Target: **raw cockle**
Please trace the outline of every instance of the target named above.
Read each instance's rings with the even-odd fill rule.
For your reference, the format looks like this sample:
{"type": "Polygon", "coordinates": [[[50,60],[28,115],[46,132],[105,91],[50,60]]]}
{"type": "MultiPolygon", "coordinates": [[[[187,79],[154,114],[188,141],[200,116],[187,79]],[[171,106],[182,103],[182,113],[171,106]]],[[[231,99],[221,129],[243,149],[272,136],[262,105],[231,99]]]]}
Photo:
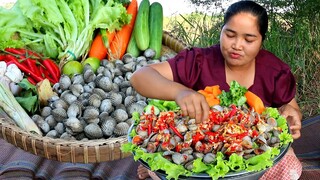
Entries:
{"type": "Polygon", "coordinates": [[[140,57],[134,57],[127,53],[122,60],[112,61],[102,60],[96,73],[95,74],[89,64],[85,65],[83,73],[74,75],[72,78],[62,74],[58,83],[54,84],[53,89],[58,95],[53,97],[49,100],[48,105],[42,108],[42,114],[43,118],[51,129],[43,133],[47,136],[54,138],[61,138],[83,140],[88,139],[109,138],[126,135],[130,126],[134,122],[131,118],[133,112],[143,112],[143,108],[147,103],[147,98],[140,95],[133,89],[129,81],[134,71],[139,67],[149,64],[152,57],[138,56],[140,57]]]}

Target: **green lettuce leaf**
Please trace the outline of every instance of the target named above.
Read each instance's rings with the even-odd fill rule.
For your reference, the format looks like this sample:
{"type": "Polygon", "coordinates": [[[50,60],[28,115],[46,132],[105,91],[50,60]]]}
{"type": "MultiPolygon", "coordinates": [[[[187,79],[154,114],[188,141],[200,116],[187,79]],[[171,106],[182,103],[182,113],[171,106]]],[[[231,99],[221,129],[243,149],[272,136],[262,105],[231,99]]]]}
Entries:
{"type": "Polygon", "coordinates": [[[247,88],[246,88],[242,86],[237,82],[236,81],[232,81],[230,84],[230,88],[229,92],[222,90],[222,92],[218,97],[220,101],[220,105],[228,107],[229,106],[232,104],[235,104],[236,106],[240,106],[246,103],[246,98],[244,95],[246,91],[247,93],[247,88]]]}
{"type": "Polygon", "coordinates": [[[229,162],[228,160],[227,164],[230,168],[230,169],[234,171],[238,171],[245,170],[246,167],[244,161],[243,157],[238,155],[235,153],[233,153],[229,158],[229,162]]]}
{"type": "Polygon", "coordinates": [[[271,149],[267,151],[262,154],[254,156],[249,159],[245,161],[246,166],[246,170],[250,172],[253,171],[260,171],[265,169],[269,167],[272,167],[273,163],[273,159],[271,159],[280,153],[280,150],[276,148],[271,148],[271,149]]]}

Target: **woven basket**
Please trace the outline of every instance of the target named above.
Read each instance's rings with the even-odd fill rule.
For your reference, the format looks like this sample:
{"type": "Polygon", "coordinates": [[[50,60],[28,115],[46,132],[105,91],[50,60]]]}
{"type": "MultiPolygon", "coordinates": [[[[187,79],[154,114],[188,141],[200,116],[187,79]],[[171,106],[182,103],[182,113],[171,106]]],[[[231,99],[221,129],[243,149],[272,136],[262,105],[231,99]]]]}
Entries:
{"type": "MultiPolygon", "coordinates": [[[[118,160],[130,156],[130,153],[123,153],[120,148],[122,144],[127,143],[127,137],[123,136],[115,138],[91,140],[85,141],[55,139],[47,137],[41,137],[27,132],[16,126],[12,119],[10,119],[0,108],[0,137],[17,147],[22,149],[35,155],[62,162],[83,163],[94,163],[118,160]]],[[[163,32],[163,43],[162,54],[167,54],[174,55],[178,52],[187,47],[184,43],[176,39],[167,32],[163,32]]]]}

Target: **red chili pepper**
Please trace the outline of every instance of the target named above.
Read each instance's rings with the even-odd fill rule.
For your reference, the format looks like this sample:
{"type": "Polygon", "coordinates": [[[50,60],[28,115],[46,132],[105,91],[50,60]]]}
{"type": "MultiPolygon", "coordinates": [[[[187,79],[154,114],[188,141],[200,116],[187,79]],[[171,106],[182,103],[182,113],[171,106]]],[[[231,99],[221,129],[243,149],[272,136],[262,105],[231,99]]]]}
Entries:
{"type": "Polygon", "coordinates": [[[7,60],[6,55],[0,55],[0,61],[4,61],[7,62],[7,60]]]}
{"type": "Polygon", "coordinates": [[[27,66],[31,69],[30,70],[34,72],[35,74],[40,75],[41,75],[40,71],[36,64],[37,63],[36,60],[28,58],[27,57],[26,62],[27,66]]]}
{"type": "Polygon", "coordinates": [[[6,48],[5,51],[8,52],[9,52],[16,55],[21,55],[28,58],[31,58],[36,59],[34,58],[41,60],[40,55],[33,51],[21,48],[6,48]]]}
{"type": "Polygon", "coordinates": [[[7,64],[7,65],[12,64],[12,63],[17,65],[18,68],[22,71],[28,75],[26,76],[31,76],[32,78],[38,82],[43,80],[44,79],[40,76],[36,74],[32,71],[26,67],[21,64],[14,56],[10,55],[6,55],[9,61],[7,64]]]}
{"type": "Polygon", "coordinates": [[[49,73],[56,82],[58,82],[60,77],[60,71],[58,66],[53,60],[49,59],[46,59],[41,62],[43,66],[47,69],[49,73]]]}
{"type": "Polygon", "coordinates": [[[203,140],[205,137],[204,135],[199,132],[196,132],[196,134],[192,136],[192,143],[195,144],[199,141],[203,140]]]}
{"type": "Polygon", "coordinates": [[[183,140],[184,138],[182,134],[175,128],[177,127],[173,127],[175,126],[171,123],[170,122],[169,126],[178,137],[183,140]]]}
{"type": "Polygon", "coordinates": [[[43,77],[45,78],[43,79],[47,79],[53,84],[54,84],[58,82],[58,80],[52,78],[48,71],[46,71],[48,70],[44,68],[46,67],[40,66],[39,69],[42,76],[43,77]]]}
{"type": "Polygon", "coordinates": [[[260,133],[256,130],[253,130],[252,133],[252,137],[257,137],[259,134],[260,133]]]}
{"type": "Polygon", "coordinates": [[[148,135],[150,135],[152,131],[152,124],[150,122],[148,125],[148,135]]]}
{"type": "Polygon", "coordinates": [[[27,79],[31,84],[36,85],[37,84],[36,81],[29,76],[28,75],[27,79]]]}

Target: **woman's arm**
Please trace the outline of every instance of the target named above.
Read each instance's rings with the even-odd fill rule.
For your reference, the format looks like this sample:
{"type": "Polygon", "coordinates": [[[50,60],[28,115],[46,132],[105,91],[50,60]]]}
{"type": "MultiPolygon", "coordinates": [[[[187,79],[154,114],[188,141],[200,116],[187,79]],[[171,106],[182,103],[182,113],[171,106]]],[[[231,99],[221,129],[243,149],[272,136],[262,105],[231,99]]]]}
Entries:
{"type": "Polygon", "coordinates": [[[294,97],[288,104],[287,104],[280,107],[279,110],[282,116],[284,116],[287,120],[288,121],[290,130],[291,130],[292,136],[294,139],[298,139],[301,135],[300,131],[301,129],[301,124],[302,114],[298,105],[294,97]]]}
{"type": "Polygon", "coordinates": [[[168,62],[163,62],[155,64],[143,67],[136,71],[134,73],[130,80],[133,87],[138,93],[146,97],[165,100],[175,100],[180,107],[183,114],[196,119],[197,122],[200,122],[208,118],[209,108],[204,96],[197,92],[181,84],[177,83],[173,81],[173,76],[171,68],[168,62]]]}

